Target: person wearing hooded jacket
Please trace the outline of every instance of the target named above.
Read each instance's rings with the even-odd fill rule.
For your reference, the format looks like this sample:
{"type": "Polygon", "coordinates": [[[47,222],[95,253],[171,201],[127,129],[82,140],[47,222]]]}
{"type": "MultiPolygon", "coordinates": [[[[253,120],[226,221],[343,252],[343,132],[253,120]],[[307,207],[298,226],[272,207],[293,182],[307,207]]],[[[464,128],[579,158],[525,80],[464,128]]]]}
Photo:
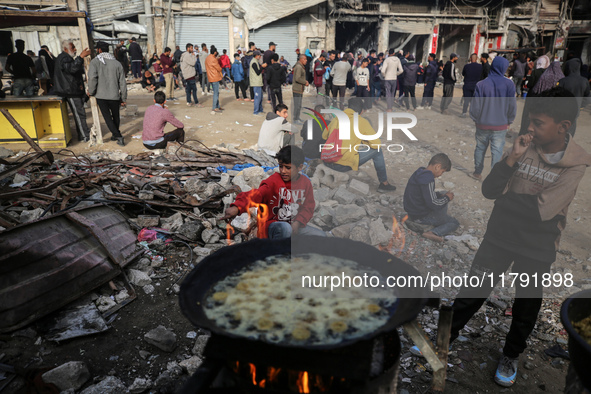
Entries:
{"type": "MultiPolygon", "coordinates": [[[[559,247],[561,234],[565,227],[569,207],[584,176],[587,167],[591,166],[591,156],[566,132],[576,117],[576,101],[568,91],[558,86],[542,93],[538,105],[532,106],[529,116],[537,121],[530,123],[528,134],[516,138],[511,149],[495,166],[482,184],[482,194],[486,198],[494,201],[494,207],[488,221],[486,233],[473,260],[469,275],[485,276],[494,280],[475,287],[462,286],[453,303],[453,316],[451,326],[450,343],[459,337],[459,332],[480,308],[502,276],[512,264],[511,272],[520,277],[526,276],[531,280],[515,282],[515,299],[512,305],[512,320],[493,381],[501,386],[508,387],[514,384],[518,376],[519,356],[527,349],[527,341],[536,324],[542,302],[544,286],[537,278],[548,278],[559,247]]],[[[508,291],[510,285],[505,275],[504,288],[501,292],[508,291]]],[[[498,56],[492,65],[494,69],[498,56]]]]}
{"type": "Polygon", "coordinates": [[[417,108],[417,104],[415,92],[415,88],[420,71],[419,66],[414,60],[415,60],[413,55],[409,55],[406,62],[403,66],[404,71],[403,75],[403,79],[404,93],[403,101],[408,111],[409,108],[409,95],[412,99],[413,112],[417,108]]]}
{"type": "Polygon", "coordinates": [[[505,142],[505,136],[509,126],[514,120],[516,116],[516,108],[515,86],[513,82],[504,76],[509,64],[508,60],[500,56],[496,56],[492,63],[490,72],[487,78],[477,83],[470,109],[470,116],[476,125],[476,145],[474,153],[475,172],[470,176],[481,181],[485,154],[489,144],[491,151],[491,169],[501,159],[505,142]]]}
{"type": "Polygon", "coordinates": [[[275,53],[271,56],[270,65],[266,69],[265,76],[269,90],[272,104],[272,108],[275,108],[277,104],[283,104],[282,90],[282,86],[286,79],[286,75],[281,65],[278,61],[279,59],[279,55],[275,53]]]}
{"type": "MultiPolygon", "coordinates": [[[[558,86],[564,88],[573,94],[576,99],[578,108],[577,117],[578,118],[581,109],[588,105],[591,100],[590,95],[590,85],[588,80],[580,74],[581,66],[581,60],[577,58],[569,59],[565,64],[564,71],[565,77],[559,80],[558,86]]],[[[574,137],[576,130],[576,118],[567,133],[574,137]]]]}

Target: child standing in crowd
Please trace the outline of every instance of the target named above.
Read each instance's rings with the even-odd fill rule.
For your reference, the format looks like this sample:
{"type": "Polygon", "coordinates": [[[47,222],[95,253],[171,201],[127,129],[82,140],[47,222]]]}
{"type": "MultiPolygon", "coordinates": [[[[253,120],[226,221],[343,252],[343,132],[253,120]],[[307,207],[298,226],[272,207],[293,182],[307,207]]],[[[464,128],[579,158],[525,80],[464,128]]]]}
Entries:
{"type": "Polygon", "coordinates": [[[438,242],[443,242],[443,237],[448,234],[456,230],[459,226],[458,221],[447,214],[448,204],[454,197],[454,193],[449,191],[445,193],[435,192],[435,179],[447,172],[451,170],[451,162],[448,156],[442,152],[432,157],[427,167],[421,167],[415,171],[408,181],[405,191],[403,200],[404,208],[409,215],[406,225],[414,231],[419,231],[424,225],[433,227],[432,229],[422,233],[423,237],[438,242]]]}
{"type": "Polygon", "coordinates": [[[246,92],[245,77],[244,69],[238,53],[235,53],[234,56],[235,61],[232,65],[231,70],[232,77],[234,82],[234,85],[236,100],[241,100],[239,94],[239,88],[242,92],[243,100],[247,100],[246,92]]]}
{"type": "Polygon", "coordinates": [[[297,147],[289,145],[280,150],[276,156],[279,164],[279,171],[261,182],[259,188],[238,194],[235,202],[225,211],[225,215],[221,220],[229,220],[242,213],[249,211],[250,202],[261,204],[258,209],[269,209],[267,222],[259,223],[258,234],[260,238],[280,239],[289,237],[294,234],[325,236],[324,232],[316,228],[307,225],[313,215],[315,204],[312,185],[308,177],[299,173],[303,169],[304,157],[303,151],[297,147]]]}

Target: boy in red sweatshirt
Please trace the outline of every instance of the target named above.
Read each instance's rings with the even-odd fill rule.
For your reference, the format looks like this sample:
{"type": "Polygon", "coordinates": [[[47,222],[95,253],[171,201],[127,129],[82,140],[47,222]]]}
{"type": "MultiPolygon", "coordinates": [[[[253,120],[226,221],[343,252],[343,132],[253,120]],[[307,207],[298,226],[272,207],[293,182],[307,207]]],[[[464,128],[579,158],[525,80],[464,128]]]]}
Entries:
{"type": "Polygon", "coordinates": [[[282,148],[276,155],[279,165],[279,172],[262,181],[258,189],[240,193],[233,204],[225,211],[225,215],[222,219],[229,220],[240,214],[247,212],[250,207],[258,205],[259,215],[267,209],[266,222],[258,223],[259,229],[259,237],[267,237],[271,239],[287,238],[294,234],[325,236],[325,232],[307,225],[313,215],[315,204],[312,185],[308,177],[300,174],[304,161],[304,153],[300,148],[289,145],[282,148]]]}

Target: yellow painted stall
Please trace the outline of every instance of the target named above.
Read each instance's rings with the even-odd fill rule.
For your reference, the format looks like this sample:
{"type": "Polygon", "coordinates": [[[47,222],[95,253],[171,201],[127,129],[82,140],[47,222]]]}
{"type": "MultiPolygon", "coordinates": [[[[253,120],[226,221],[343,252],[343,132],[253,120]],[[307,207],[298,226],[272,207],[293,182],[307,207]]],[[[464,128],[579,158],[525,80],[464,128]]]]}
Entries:
{"type": "MultiPolygon", "coordinates": [[[[41,148],[65,148],[72,138],[70,127],[69,117],[65,100],[57,96],[21,97],[13,97],[9,96],[5,99],[0,99],[0,106],[8,110],[10,113],[31,138],[39,144],[41,148]]],[[[4,116],[0,116],[0,144],[11,143],[21,143],[24,141],[22,137],[7,120],[4,116]]]]}

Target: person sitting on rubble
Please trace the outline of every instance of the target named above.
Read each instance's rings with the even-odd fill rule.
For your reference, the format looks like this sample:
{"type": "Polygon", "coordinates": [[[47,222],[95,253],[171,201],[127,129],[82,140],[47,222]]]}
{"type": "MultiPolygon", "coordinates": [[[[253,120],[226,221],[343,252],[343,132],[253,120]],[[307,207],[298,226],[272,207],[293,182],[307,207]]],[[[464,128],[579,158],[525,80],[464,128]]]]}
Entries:
{"type": "Polygon", "coordinates": [[[384,158],[382,149],[379,150],[381,142],[379,138],[372,140],[363,140],[358,137],[354,131],[354,114],[358,113],[358,130],[360,134],[371,136],[375,135],[376,133],[369,121],[361,116],[364,111],[364,103],[362,98],[354,97],[349,100],[348,107],[344,112],[348,117],[350,125],[350,139],[346,140],[339,140],[339,124],[338,117],[335,117],[324,131],[322,137],[327,142],[322,147],[321,158],[326,166],[336,171],[343,172],[352,171],[358,171],[359,166],[370,160],[373,160],[379,182],[377,192],[390,192],[396,190],[396,186],[390,184],[388,180],[384,158]]]}
{"type": "MultiPolygon", "coordinates": [[[[326,142],[322,136],[325,128],[324,124],[318,121],[308,121],[304,123],[299,135],[303,138],[302,148],[307,159],[320,159],[320,147],[326,142]],[[309,124],[311,124],[312,131],[312,135],[308,137],[308,132],[309,124]]],[[[326,108],[322,105],[316,105],[314,108],[315,113],[322,113],[320,112],[326,108]]],[[[329,114],[320,114],[328,121],[330,116],[329,114]]]]}
{"type": "Polygon", "coordinates": [[[459,226],[458,221],[447,214],[448,204],[454,197],[454,193],[449,191],[445,192],[435,192],[435,179],[447,172],[451,170],[451,162],[448,156],[442,152],[432,157],[427,167],[421,167],[415,171],[409,179],[405,190],[403,200],[404,208],[408,215],[408,219],[405,223],[412,231],[422,232],[422,237],[438,242],[443,242],[443,237],[448,234],[456,230],[459,226]],[[429,226],[430,230],[423,232],[429,226]]]}
{"type": "Polygon", "coordinates": [[[157,91],[154,95],[154,105],[147,107],[144,115],[142,139],[144,146],[149,149],[165,149],[168,142],[184,142],[185,132],[183,123],[174,117],[174,115],[166,108],[166,97],[165,93],[161,91],[157,91]],[[163,133],[167,122],[176,127],[176,129],[167,133],[163,133]]]}
{"type": "Polygon", "coordinates": [[[148,70],[146,70],[142,76],[141,83],[142,88],[146,89],[149,92],[155,92],[155,90],[159,89],[160,85],[160,83],[156,82],[154,75],[148,70]]]}
{"type": "Polygon", "coordinates": [[[275,112],[269,112],[266,117],[265,121],[262,123],[257,144],[258,148],[266,151],[271,155],[275,155],[282,147],[293,144],[294,138],[292,130],[292,126],[287,120],[288,114],[288,107],[284,104],[278,104],[275,108],[275,112]]]}
{"type": "Polygon", "coordinates": [[[238,194],[235,201],[226,211],[222,220],[230,220],[238,215],[249,211],[249,207],[258,206],[258,211],[267,209],[266,221],[258,223],[258,236],[272,239],[278,239],[287,238],[294,234],[321,236],[326,236],[322,230],[307,225],[314,213],[315,203],[312,184],[307,176],[300,174],[304,163],[304,153],[300,148],[289,145],[282,148],[276,155],[279,165],[279,171],[262,181],[259,188],[238,194]]]}

